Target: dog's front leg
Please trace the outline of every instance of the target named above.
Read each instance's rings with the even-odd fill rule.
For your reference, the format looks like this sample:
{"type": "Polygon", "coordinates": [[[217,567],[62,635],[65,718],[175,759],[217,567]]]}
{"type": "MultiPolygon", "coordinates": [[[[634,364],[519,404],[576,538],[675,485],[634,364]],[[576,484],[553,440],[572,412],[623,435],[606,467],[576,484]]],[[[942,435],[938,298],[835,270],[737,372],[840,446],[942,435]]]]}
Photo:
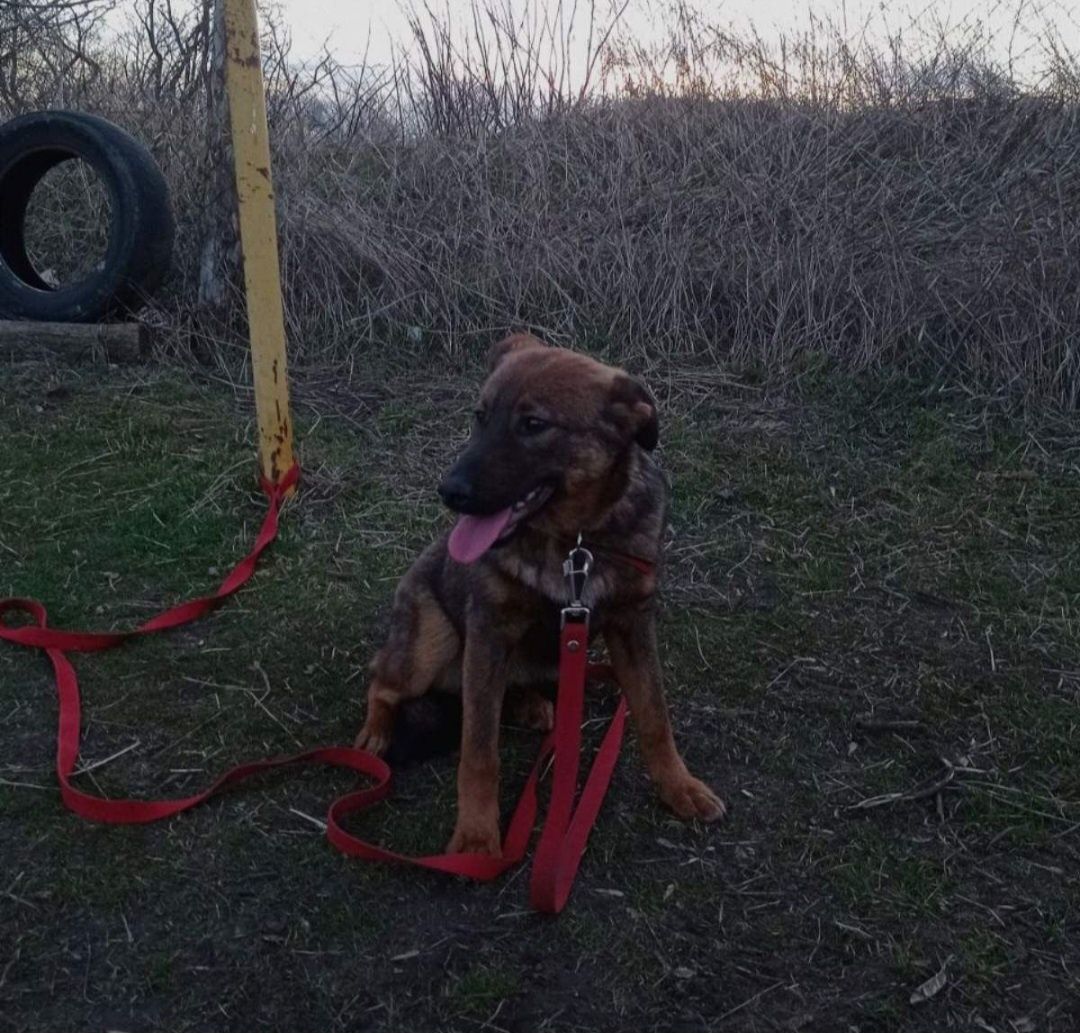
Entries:
{"type": "Polygon", "coordinates": [[[675,744],[662,687],[662,677],[656,643],[655,618],[650,610],[633,610],[614,617],[604,631],[616,679],[626,695],[637,731],[640,748],[650,775],[662,800],[681,818],[713,821],[725,814],[725,804],[709,787],[689,772],[675,744]]]}
{"type": "Polygon", "coordinates": [[[499,728],[502,705],[506,690],[509,658],[512,642],[503,628],[496,627],[492,621],[471,614],[467,622],[462,674],[462,698],[463,718],[461,750],[458,772],[458,810],[456,827],[448,847],[450,853],[480,853],[501,857],[498,796],[499,778],[499,728]]]}

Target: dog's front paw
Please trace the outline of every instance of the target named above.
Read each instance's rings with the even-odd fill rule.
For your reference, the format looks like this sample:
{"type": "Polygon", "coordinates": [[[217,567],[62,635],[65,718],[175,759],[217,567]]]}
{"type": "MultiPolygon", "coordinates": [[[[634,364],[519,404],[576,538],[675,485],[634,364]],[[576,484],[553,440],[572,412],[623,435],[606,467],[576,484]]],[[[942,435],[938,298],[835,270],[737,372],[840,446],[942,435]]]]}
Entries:
{"type": "Polygon", "coordinates": [[[497,821],[462,821],[460,818],[447,848],[447,853],[476,853],[498,858],[502,856],[501,841],[497,821]]]}
{"type": "Polygon", "coordinates": [[[680,777],[658,784],[658,792],[663,802],[679,817],[685,820],[697,819],[708,822],[716,821],[726,814],[726,805],[706,784],[687,773],[680,777]]]}

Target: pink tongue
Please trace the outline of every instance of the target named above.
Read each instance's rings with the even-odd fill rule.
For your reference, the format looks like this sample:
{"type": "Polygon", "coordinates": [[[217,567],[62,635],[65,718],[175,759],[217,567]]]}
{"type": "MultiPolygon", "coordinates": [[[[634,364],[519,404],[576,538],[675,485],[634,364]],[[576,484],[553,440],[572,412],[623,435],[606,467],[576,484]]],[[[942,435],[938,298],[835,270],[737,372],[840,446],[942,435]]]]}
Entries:
{"type": "Polygon", "coordinates": [[[509,522],[512,514],[510,507],[489,516],[479,517],[468,515],[460,516],[449,538],[448,545],[451,557],[457,562],[470,565],[486,552],[498,538],[509,522]]]}

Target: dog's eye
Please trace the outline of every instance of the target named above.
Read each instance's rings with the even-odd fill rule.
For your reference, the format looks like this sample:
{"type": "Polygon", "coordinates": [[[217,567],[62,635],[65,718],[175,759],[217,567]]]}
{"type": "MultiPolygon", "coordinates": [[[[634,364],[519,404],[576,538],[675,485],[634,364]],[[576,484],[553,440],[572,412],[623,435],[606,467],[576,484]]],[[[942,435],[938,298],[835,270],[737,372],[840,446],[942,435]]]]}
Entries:
{"type": "Polygon", "coordinates": [[[488,423],[489,415],[486,410],[480,409],[474,410],[474,419],[476,424],[481,427],[485,426],[488,423]]]}
{"type": "Polygon", "coordinates": [[[545,420],[532,416],[524,416],[519,423],[519,428],[522,433],[526,435],[535,435],[540,433],[549,428],[550,424],[545,420]]]}

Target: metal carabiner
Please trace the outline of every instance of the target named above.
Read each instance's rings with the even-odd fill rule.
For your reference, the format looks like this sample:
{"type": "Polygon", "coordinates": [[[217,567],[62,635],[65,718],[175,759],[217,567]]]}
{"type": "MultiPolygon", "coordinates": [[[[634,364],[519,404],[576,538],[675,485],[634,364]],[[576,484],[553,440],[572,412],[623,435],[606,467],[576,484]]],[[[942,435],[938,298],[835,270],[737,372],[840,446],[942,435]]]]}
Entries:
{"type": "Polygon", "coordinates": [[[578,543],[569,553],[563,564],[563,573],[567,580],[569,592],[569,605],[562,609],[562,623],[565,624],[568,619],[587,623],[590,609],[581,601],[594,560],[592,553],[581,545],[581,535],[578,534],[578,543]]]}

